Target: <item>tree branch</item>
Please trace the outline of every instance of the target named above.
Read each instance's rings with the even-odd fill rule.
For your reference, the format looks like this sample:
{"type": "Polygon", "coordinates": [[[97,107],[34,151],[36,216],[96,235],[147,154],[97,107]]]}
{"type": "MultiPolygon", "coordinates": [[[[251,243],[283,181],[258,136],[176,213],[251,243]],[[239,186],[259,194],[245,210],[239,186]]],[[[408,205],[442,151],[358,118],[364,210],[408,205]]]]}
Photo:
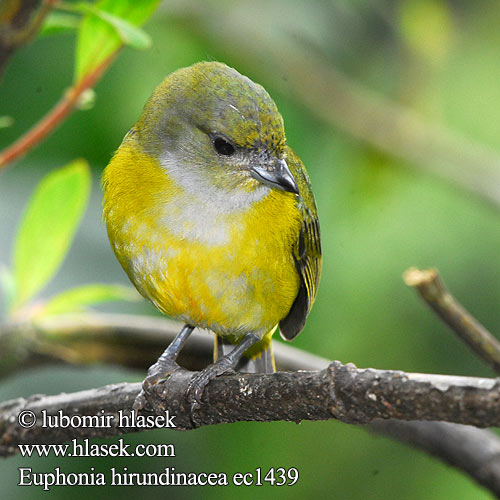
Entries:
{"type": "MultiPolygon", "coordinates": [[[[0,364],[4,369],[4,374],[10,374],[16,368],[51,362],[94,363],[98,362],[113,363],[145,370],[158,356],[179,330],[181,325],[163,318],[115,314],[100,314],[96,313],[59,316],[38,321],[37,325],[25,323],[0,325],[0,364]],[[14,361],[7,370],[6,363],[9,359],[14,361]]],[[[366,426],[371,430],[413,445],[436,456],[468,473],[481,484],[500,495],[500,465],[497,452],[500,448],[500,441],[496,435],[485,430],[443,422],[424,422],[376,420],[366,426]]],[[[121,384],[74,394],[44,397],[34,411],[51,408],[55,412],[77,407],[82,414],[92,414],[97,407],[111,413],[130,407],[140,388],[140,384],[121,384]]],[[[275,342],[274,350],[279,368],[289,370],[319,370],[327,366],[329,361],[279,342],[275,342]]],[[[20,437],[21,429],[8,430],[5,426],[12,416],[16,416],[23,408],[30,408],[37,404],[37,396],[27,400],[19,399],[0,405],[0,456],[15,453],[15,444],[20,437]]],[[[211,362],[212,338],[206,332],[194,331],[181,355],[180,361],[182,365],[191,369],[199,369],[211,362]]],[[[78,434],[78,429],[70,429],[67,435],[59,435],[60,440],[76,437],[92,437],[78,434]]],[[[45,433],[37,438],[42,442],[47,442],[45,433]]],[[[34,435],[27,433],[25,439],[35,439],[34,435]]]]}
{"type": "MultiPolygon", "coordinates": [[[[241,421],[289,421],[338,419],[349,424],[365,424],[376,419],[423,420],[441,420],[483,427],[500,424],[500,381],[492,379],[421,374],[358,368],[351,364],[344,365],[336,360],[323,370],[314,372],[279,372],[272,374],[237,374],[219,377],[209,383],[204,392],[203,404],[197,414],[200,426],[241,421]]],[[[42,428],[41,410],[46,410],[47,414],[54,415],[61,411],[66,415],[100,415],[103,409],[105,414],[116,415],[119,410],[130,416],[132,404],[141,387],[139,383],[124,383],[75,393],[55,396],[39,396],[26,400],[21,398],[3,403],[0,407],[0,454],[5,456],[16,453],[18,443],[57,443],[76,437],[110,436],[141,429],[136,426],[120,428],[116,417],[109,428],[88,427],[42,428]],[[38,416],[36,425],[27,429],[21,428],[16,420],[22,410],[30,410],[38,416]]],[[[177,429],[188,430],[194,428],[185,394],[192,372],[179,370],[154,387],[149,401],[155,415],[174,414],[177,429]]]]}
{"type": "Polygon", "coordinates": [[[436,269],[431,269],[422,271],[411,267],[404,275],[405,283],[409,286],[414,287],[422,298],[436,313],[466,344],[498,373],[500,373],[500,342],[481,324],[460,304],[446,288],[436,269]]]}

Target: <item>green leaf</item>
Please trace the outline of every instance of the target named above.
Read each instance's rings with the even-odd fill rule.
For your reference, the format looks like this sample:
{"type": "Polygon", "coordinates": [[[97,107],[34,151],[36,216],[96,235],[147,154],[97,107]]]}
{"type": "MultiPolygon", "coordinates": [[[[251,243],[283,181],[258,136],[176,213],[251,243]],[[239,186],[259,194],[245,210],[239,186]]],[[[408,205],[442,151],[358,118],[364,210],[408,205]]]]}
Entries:
{"type": "Polygon", "coordinates": [[[83,12],[93,14],[111,25],[116,31],[121,40],[124,44],[129,45],[134,48],[142,50],[150,47],[152,42],[148,34],[141,29],[135,26],[130,22],[117,16],[103,10],[97,8],[93,5],[84,3],[77,4],[77,6],[81,8],[83,12]]]}
{"type": "Polygon", "coordinates": [[[149,37],[136,27],[141,25],[152,15],[160,0],[101,0],[95,4],[78,3],[79,8],[87,12],[83,20],[79,31],[76,54],[75,73],[75,78],[78,82],[83,76],[89,73],[121,47],[125,42],[137,47],[144,48],[149,46],[149,37]]]}
{"type": "Polygon", "coordinates": [[[16,308],[27,302],[46,284],[55,273],[64,259],[86,206],[90,190],[90,173],[88,165],[84,160],[77,160],[64,167],[52,172],[45,177],[36,188],[28,204],[16,238],[14,250],[14,275],[16,287],[14,306],[16,308]]]}
{"type": "Polygon", "coordinates": [[[74,15],[54,10],[49,13],[45,19],[41,28],[38,34],[40,36],[50,35],[77,29],[81,22],[81,18],[74,15]]]}
{"type": "Polygon", "coordinates": [[[95,284],[90,284],[73,288],[57,295],[44,304],[42,308],[36,315],[37,318],[71,312],[79,311],[89,306],[99,303],[124,300],[129,301],[138,301],[140,297],[136,290],[130,287],[119,285],[95,284]]]}

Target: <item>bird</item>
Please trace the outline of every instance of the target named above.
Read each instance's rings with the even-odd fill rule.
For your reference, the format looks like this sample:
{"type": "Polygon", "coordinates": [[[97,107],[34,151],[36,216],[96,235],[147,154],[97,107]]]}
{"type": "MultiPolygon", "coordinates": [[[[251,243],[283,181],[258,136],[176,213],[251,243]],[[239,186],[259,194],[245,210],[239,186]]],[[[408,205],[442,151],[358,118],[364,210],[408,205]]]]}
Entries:
{"type": "Polygon", "coordinates": [[[284,340],[292,340],[302,331],[316,296],[321,272],[322,258],[320,231],[317,209],[309,178],[303,163],[287,144],[283,119],[274,101],[263,87],[224,63],[200,62],[173,72],[160,83],[146,103],[139,119],[130,129],[103,172],[103,215],[112,249],[129,278],[139,292],[165,314],[184,323],[183,328],[149,370],[132,408],[138,411],[147,407],[152,386],[179,368],[177,357],[194,328],[208,329],[215,334],[214,362],[191,377],[186,394],[193,416],[202,403],[203,390],[210,380],[237,368],[241,371],[270,373],[275,371],[271,337],[278,328],[284,340]]]}

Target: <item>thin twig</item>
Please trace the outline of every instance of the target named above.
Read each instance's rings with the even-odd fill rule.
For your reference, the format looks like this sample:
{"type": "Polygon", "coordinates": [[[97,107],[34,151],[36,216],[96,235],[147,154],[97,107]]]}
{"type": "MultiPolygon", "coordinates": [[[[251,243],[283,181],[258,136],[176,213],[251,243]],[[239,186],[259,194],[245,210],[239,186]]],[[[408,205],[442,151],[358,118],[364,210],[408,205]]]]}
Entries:
{"type": "Polygon", "coordinates": [[[423,299],[440,317],[466,344],[498,373],[500,373],[500,342],[464,308],[446,288],[436,269],[422,270],[411,268],[404,273],[404,280],[407,285],[415,288],[423,299]]]}
{"type": "Polygon", "coordinates": [[[69,114],[77,105],[83,93],[94,86],[109,66],[116,56],[117,52],[114,52],[97,66],[88,74],[68,90],[54,108],[32,128],[10,146],[0,152],[0,170],[8,164],[25,154],[56,128],[69,114]]]}

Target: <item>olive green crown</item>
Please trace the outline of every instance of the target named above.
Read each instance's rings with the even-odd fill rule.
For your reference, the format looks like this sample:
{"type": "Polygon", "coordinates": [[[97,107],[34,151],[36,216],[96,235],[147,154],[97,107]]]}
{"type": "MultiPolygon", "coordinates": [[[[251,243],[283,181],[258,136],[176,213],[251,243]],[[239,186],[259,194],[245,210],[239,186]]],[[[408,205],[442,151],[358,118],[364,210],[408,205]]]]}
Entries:
{"type": "Polygon", "coordinates": [[[157,142],[168,141],[168,136],[174,137],[176,133],[181,133],[186,122],[195,126],[209,134],[222,134],[237,146],[248,148],[265,149],[279,158],[282,154],[286,143],[283,121],[275,103],[263,87],[224,64],[216,62],[200,62],[189,67],[178,70],[166,77],[157,88],[144,107],[144,112],[131,133],[139,133],[150,150],[157,150],[157,142]]]}

